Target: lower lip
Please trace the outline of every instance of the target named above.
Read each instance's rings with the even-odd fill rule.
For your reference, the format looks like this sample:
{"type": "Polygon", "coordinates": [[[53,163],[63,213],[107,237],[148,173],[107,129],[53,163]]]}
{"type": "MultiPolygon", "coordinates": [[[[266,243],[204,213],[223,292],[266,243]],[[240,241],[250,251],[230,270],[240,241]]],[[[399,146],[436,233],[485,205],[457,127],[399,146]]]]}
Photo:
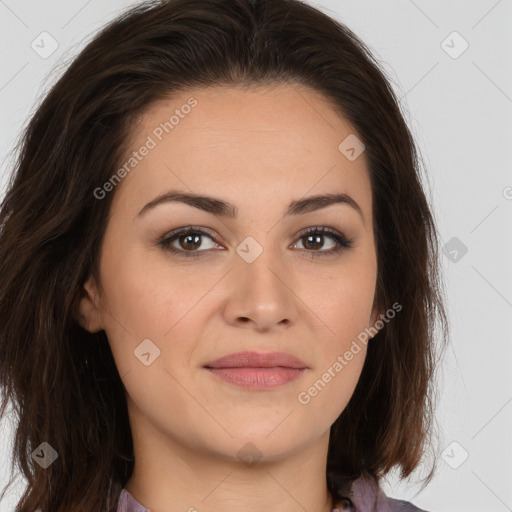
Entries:
{"type": "Polygon", "coordinates": [[[247,389],[264,389],[273,388],[295,380],[301,376],[305,369],[300,369],[280,367],[265,368],[243,367],[236,367],[232,368],[206,368],[213,374],[225,381],[247,389]]]}

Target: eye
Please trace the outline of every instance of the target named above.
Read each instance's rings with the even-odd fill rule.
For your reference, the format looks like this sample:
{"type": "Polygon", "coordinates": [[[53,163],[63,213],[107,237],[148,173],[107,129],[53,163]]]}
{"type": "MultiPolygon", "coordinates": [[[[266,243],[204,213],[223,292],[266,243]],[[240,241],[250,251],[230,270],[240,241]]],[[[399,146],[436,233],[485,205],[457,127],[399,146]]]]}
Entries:
{"type": "MultiPolygon", "coordinates": [[[[213,234],[203,228],[192,226],[178,229],[170,233],[158,242],[165,250],[173,254],[185,257],[200,257],[201,253],[213,248],[220,247],[215,241],[213,234]],[[203,238],[207,238],[213,243],[208,247],[204,247],[203,238]]],[[[310,253],[310,257],[327,256],[337,253],[352,246],[353,241],[348,239],[341,233],[329,227],[322,226],[320,227],[312,227],[300,234],[298,240],[303,246],[303,250],[310,253]],[[318,250],[320,246],[324,246],[326,239],[331,239],[331,243],[332,247],[327,250],[318,250]]],[[[297,242],[292,246],[296,248],[297,242]]]]}
{"type": "MultiPolygon", "coordinates": [[[[170,233],[159,242],[159,245],[163,246],[165,250],[178,255],[186,257],[198,257],[204,250],[198,250],[200,246],[204,246],[202,238],[206,237],[213,241],[213,236],[203,229],[190,226],[185,228],[181,228],[170,233]],[[172,245],[176,241],[182,248],[177,248],[172,245]]],[[[207,250],[212,247],[206,247],[207,250]]]]}
{"type": "Polygon", "coordinates": [[[310,228],[299,235],[299,240],[302,244],[304,249],[309,252],[311,257],[326,256],[332,255],[337,253],[352,246],[353,241],[348,239],[341,233],[331,228],[323,226],[310,228]],[[332,247],[327,250],[318,251],[319,246],[324,246],[326,238],[334,242],[332,247]]]}

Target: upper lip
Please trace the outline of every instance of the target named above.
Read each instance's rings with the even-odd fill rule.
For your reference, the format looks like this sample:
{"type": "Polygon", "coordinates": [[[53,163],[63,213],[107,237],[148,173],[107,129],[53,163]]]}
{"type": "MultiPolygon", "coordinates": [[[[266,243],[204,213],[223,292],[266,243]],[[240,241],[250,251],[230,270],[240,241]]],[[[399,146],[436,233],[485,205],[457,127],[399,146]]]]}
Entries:
{"type": "Polygon", "coordinates": [[[230,354],[205,364],[204,367],[209,368],[222,368],[245,367],[263,368],[282,367],[303,369],[308,367],[303,361],[292,355],[282,352],[277,352],[265,353],[250,351],[244,351],[230,354]]]}

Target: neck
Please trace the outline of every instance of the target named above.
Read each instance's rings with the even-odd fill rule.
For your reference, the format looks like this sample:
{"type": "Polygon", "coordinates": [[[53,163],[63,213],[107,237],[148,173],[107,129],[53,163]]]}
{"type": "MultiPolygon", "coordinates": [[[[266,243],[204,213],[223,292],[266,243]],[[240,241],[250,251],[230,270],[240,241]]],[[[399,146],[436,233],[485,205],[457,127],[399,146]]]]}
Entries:
{"type": "Polygon", "coordinates": [[[275,512],[296,512],[304,509],[310,512],[330,512],[334,505],[326,483],[326,466],[329,431],[310,445],[297,449],[291,454],[269,460],[262,456],[254,465],[225,457],[221,454],[202,451],[194,447],[186,447],[155,430],[149,436],[146,424],[143,436],[133,432],[135,459],[134,472],[124,487],[143,505],[153,512],[167,512],[176,510],[219,512],[255,512],[263,510],[271,510],[275,512]]]}

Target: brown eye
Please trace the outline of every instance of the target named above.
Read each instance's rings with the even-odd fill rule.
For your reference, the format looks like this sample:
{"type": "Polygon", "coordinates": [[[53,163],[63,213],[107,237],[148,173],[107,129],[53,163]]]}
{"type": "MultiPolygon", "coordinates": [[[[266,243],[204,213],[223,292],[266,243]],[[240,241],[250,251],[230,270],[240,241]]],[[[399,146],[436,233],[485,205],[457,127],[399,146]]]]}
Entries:
{"type": "Polygon", "coordinates": [[[304,250],[311,252],[311,256],[331,255],[339,252],[344,249],[349,249],[352,245],[353,241],[349,240],[341,233],[327,227],[317,227],[315,228],[311,228],[301,234],[299,238],[302,243],[304,250]],[[334,243],[331,247],[326,250],[321,250],[326,245],[326,239],[331,239],[334,243]]]}
{"type": "Polygon", "coordinates": [[[324,237],[325,239],[324,235],[318,234],[314,234],[316,235],[307,235],[302,239],[306,242],[303,244],[307,250],[314,250],[321,249],[325,242],[324,237]]]}
{"type": "Polygon", "coordinates": [[[191,227],[182,228],[171,233],[162,239],[159,243],[166,251],[186,257],[196,257],[201,255],[201,253],[206,251],[212,247],[204,247],[205,243],[204,240],[205,237],[209,239],[213,242],[213,246],[217,246],[212,236],[203,229],[191,227]],[[201,250],[198,249],[203,246],[201,250]]]}
{"type": "Polygon", "coordinates": [[[192,234],[188,234],[186,235],[182,235],[177,238],[179,245],[187,250],[193,250],[197,249],[201,246],[202,242],[201,237],[204,235],[192,234]]]}

